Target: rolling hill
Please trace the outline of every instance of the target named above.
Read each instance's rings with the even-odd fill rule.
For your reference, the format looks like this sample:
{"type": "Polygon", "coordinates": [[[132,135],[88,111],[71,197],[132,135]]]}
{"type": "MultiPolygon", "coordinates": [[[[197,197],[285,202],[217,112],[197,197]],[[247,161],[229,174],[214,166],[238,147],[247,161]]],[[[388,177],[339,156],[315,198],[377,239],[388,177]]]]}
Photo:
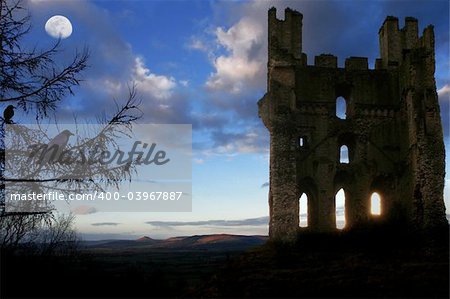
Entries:
{"type": "Polygon", "coordinates": [[[268,238],[267,236],[249,236],[241,235],[219,234],[215,234],[211,235],[201,235],[174,237],[163,240],[152,239],[152,238],[145,236],[135,240],[112,240],[90,241],[83,241],[81,244],[84,248],[93,250],[98,249],[164,249],[187,250],[242,250],[264,244],[268,238]]]}

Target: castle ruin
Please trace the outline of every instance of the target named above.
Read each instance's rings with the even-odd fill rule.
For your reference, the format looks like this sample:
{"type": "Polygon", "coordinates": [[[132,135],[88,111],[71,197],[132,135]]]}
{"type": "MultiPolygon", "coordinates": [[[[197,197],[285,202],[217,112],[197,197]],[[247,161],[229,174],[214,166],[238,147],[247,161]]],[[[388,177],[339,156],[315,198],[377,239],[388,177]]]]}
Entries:
{"type": "Polygon", "coordinates": [[[260,116],[270,133],[270,185],[269,198],[270,214],[269,235],[272,240],[291,240],[296,238],[299,228],[299,198],[304,192],[308,199],[308,230],[322,232],[336,230],[336,192],[342,188],[345,193],[345,229],[361,228],[373,222],[387,222],[402,223],[414,228],[433,228],[447,223],[443,195],[445,168],[445,153],[441,120],[434,76],[435,69],[434,36],[433,26],[427,26],[420,37],[417,18],[406,17],[404,27],[400,29],[398,18],[388,16],[379,30],[380,56],[375,62],[375,69],[369,69],[367,57],[351,57],[346,59],[344,68],[338,67],[337,57],[329,54],[323,54],[314,58],[314,65],[308,65],[306,53],[302,53],[302,14],[289,8],[285,9],[285,20],[277,20],[275,7],[268,11],[268,91],[258,103],[260,116]],[[381,215],[371,215],[370,204],[372,192],[377,192],[381,199],[381,215]],[[339,118],[336,114],[337,100],[340,96],[344,99],[345,117],[339,118]],[[348,160],[343,162],[340,155],[344,155],[347,148],[348,160]]]}

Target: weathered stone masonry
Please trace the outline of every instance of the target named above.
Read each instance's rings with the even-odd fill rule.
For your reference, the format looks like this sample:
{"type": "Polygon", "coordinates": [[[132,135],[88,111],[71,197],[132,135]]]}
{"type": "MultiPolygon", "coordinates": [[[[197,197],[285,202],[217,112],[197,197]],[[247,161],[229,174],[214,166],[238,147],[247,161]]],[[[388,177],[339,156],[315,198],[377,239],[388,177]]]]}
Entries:
{"type": "Polygon", "coordinates": [[[277,20],[276,9],[271,8],[268,15],[268,91],[259,102],[259,114],[270,133],[270,188],[269,195],[270,217],[269,236],[275,240],[293,240],[297,235],[299,224],[299,198],[303,192],[308,195],[308,229],[315,231],[331,231],[336,229],[335,204],[335,194],[341,188],[345,190],[346,204],[346,229],[362,227],[375,219],[370,213],[370,195],[374,192],[381,194],[382,212],[377,221],[402,223],[419,228],[429,228],[446,224],[443,195],[445,159],[442,126],[434,76],[435,67],[433,26],[428,26],[419,38],[418,22],[415,18],[407,17],[403,28],[399,29],[398,18],[388,16],[379,30],[380,58],[375,61],[375,69],[368,69],[368,58],[352,57],[346,59],[344,68],[339,68],[336,56],[326,54],[315,57],[314,65],[308,65],[306,54],[302,52],[302,14],[287,8],[285,12],[285,20],[277,20]],[[336,100],[340,95],[346,100],[346,119],[339,119],[336,115],[336,100]],[[347,145],[349,154],[349,163],[339,163],[341,145],[347,145]]]}

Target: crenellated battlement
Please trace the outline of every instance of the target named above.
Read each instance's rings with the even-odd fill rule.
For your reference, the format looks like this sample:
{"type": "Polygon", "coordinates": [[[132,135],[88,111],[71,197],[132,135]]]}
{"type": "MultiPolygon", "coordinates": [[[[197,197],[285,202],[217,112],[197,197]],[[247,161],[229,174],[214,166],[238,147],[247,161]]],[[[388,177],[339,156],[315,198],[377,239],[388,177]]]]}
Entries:
{"type": "Polygon", "coordinates": [[[366,57],[350,57],[346,59],[345,64],[345,69],[349,71],[360,70],[368,70],[368,58],[366,57]]]}
{"type": "Polygon", "coordinates": [[[337,68],[338,64],[338,60],[337,57],[331,54],[322,54],[318,56],[315,56],[314,65],[314,66],[318,67],[333,68],[337,68]]]}
{"type": "Polygon", "coordinates": [[[434,53],[434,26],[430,25],[423,30],[423,34],[422,35],[419,39],[419,43],[418,44],[419,46],[424,48],[433,50],[434,53]]]}
{"type": "Polygon", "coordinates": [[[434,48],[434,38],[433,27],[429,26],[423,31],[423,35],[419,38],[418,19],[411,17],[406,17],[404,27],[400,29],[399,26],[399,22],[398,17],[388,16],[379,30],[379,37],[381,61],[377,64],[378,68],[382,68],[386,69],[399,66],[403,62],[404,52],[406,51],[422,47],[430,49],[434,48]]]}
{"type": "MultiPolygon", "coordinates": [[[[419,33],[418,19],[411,17],[406,17],[404,27],[399,29],[399,18],[392,16],[387,16],[379,30],[379,37],[380,57],[375,62],[375,70],[396,68],[401,65],[407,52],[411,50],[421,48],[430,49],[434,49],[434,35],[433,26],[429,26],[425,28],[421,37],[419,33]]],[[[289,8],[285,8],[285,20],[278,19],[276,15],[277,11],[273,6],[268,13],[268,46],[269,63],[278,62],[282,63],[292,59],[296,60],[299,65],[307,66],[306,54],[302,53],[302,27],[303,15],[300,13],[289,8]]],[[[338,68],[337,57],[331,54],[323,54],[315,57],[314,62],[314,66],[326,68],[338,68]]],[[[359,70],[368,70],[368,63],[367,58],[359,57],[350,57],[346,59],[345,68],[350,71],[359,70]]]]}
{"type": "MultiPolygon", "coordinates": [[[[338,69],[338,59],[335,55],[329,54],[322,54],[318,56],[315,56],[314,63],[314,67],[329,68],[333,68],[338,69]]],[[[368,57],[350,57],[345,60],[345,70],[347,71],[368,70],[368,57]]]]}

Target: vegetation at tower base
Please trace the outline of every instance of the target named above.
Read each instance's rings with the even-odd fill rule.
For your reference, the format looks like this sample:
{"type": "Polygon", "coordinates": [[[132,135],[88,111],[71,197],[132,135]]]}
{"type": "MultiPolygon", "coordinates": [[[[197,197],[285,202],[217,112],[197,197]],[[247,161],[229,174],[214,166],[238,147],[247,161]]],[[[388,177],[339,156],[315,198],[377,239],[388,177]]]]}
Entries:
{"type": "Polygon", "coordinates": [[[387,17],[379,30],[380,58],[376,59],[375,69],[369,69],[367,57],[351,57],[346,59],[344,68],[338,67],[337,57],[330,54],[315,56],[314,65],[307,65],[307,55],[302,52],[302,14],[287,8],[284,21],[276,18],[276,8],[271,8],[268,14],[268,91],[258,103],[259,115],[270,133],[270,183],[269,200],[270,214],[269,235],[272,240],[294,241],[299,229],[299,197],[305,193],[308,198],[308,231],[327,232],[336,230],[336,193],[342,188],[345,193],[346,230],[361,229],[376,223],[398,223],[417,230],[447,227],[443,197],[445,158],[442,126],[434,76],[435,63],[433,26],[427,26],[419,37],[417,19],[410,17],[405,18],[405,27],[399,28],[397,17],[387,17]],[[375,191],[381,196],[381,215],[374,216],[370,212],[370,197],[375,191]],[[345,99],[345,118],[338,117],[336,104],[339,97],[345,99]],[[348,151],[348,162],[341,164],[340,155],[343,145],[348,151]]]}

